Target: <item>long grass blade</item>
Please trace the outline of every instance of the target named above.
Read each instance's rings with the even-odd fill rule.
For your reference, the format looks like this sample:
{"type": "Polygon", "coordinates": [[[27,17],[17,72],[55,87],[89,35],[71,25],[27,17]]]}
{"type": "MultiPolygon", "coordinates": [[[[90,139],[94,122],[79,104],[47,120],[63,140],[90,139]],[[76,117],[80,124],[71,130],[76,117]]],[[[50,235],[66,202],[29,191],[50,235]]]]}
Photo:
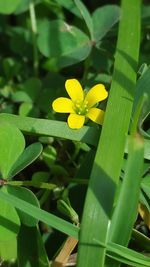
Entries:
{"type": "Polygon", "coordinates": [[[138,201],[139,201],[140,186],[143,168],[143,152],[144,148],[143,144],[143,140],[139,134],[136,134],[136,136],[131,138],[129,145],[131,146],[127,162],[127,165],[125,170],[125,174],[122,186],[121,191],[115,211],[113,215],[111,224],[109,232],[109,240],[110,240],[116,243],[121,244],[126,246],[128,244],[132,230],[137,214],[138,201]],[[125,223],[123,219],[128,218],[127,222],[125,223]],[[128,203],[130,200],[130,207],[129,209],[128,203]],[[123,234],[119,234],[123,231],[123,234]]]}
{"type": "Polygon", "coordinates": [[[81,227],[77,267],[92,267],[90,266],[100,267],[104,266],[106,252],[106,248],[102,247],[93,246],[93,238],[97,239],[105,244],[107,241],[108,230],[110,222],[113,203],[116,186],[118,182],[121,168],[124,151],[125,143],[129,125],[136,82],[136,70],[139,52],[140,36],[140,0],[131,1],[129,0],[122,0],[121,13],[122,14],[119,29],[116,56],[113,79],[108,102],[103,126],[100,141],[98,146],[87,193],[83,216],[81,227]]]}
{"type": "Polygon", "coordinates": [[[54,215],[47,212],[28,203],[12,195],[4,193],[1,189],[0,191],[0,198],[4,200],[12,205],[18,209],[39,220],[60,231],[68,235],[76,238],[77,240],[78,238],[78,234],[79,228],[76,226],[54,215]]]}
{"type": "Polygon", "coordinates": [[[42,119],[38,119],[29,117],[25,117],[9,114],[0,114],[0,123],[3,122],[7,122],[15,125],[22,131],[27,134],[32,134],[42,136],[51,136],[56,137],[77,141],[84,142],[91,145],[97,145],[99,136],[99,133],[97,129],[92,127],[85,126],[78,130],[73,130],[68,127],[67,123],[59,121],[42,119]]]}

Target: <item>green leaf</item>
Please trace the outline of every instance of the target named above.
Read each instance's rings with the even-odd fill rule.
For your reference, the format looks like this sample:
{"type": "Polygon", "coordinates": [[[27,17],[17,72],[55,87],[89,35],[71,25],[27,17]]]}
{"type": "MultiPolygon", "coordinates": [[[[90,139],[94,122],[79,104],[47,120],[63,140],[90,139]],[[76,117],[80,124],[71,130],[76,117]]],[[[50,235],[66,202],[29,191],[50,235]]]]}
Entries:
{"type": "Polygon", "coordinates": [[[14,76],[17,76],[20,70],[21,66],[16,60],[15,58],[15,60],[12,58],[4,58],[3,63],[3,67],[7,80],[11,80],[14,76]]]}
{"type": "Polygon", "coordinates": [[[70,0],[64,0],[66,1],[62,0],[56,0],[57,3],[68,10],[70,12],[79,17],[81,17],[80,13],[76,7],[74,3],[74,1],[70,0]]]}
{"type": "MultiPolygon", "coordinates": [[[[9,194],[13,195],[14,196],[19,198],[17,199],[21,199],[27,202],[28,203],[32,204],[34,206],[39,208],[39,203],[35,195],[29,189],[22,187],[12,186],[8,186],[7,189],[9,194]]],[[[19,210],[17,210],[19,216],[22,223],[22,224],[26,225],[30,227],[37,225],[38,221],[38,219],[36,219],[31,216],[30,216],[24,212],[19,210]]]]}
{"type": "Polygon", "coordinates": [[[37,266],[40,267],[49,267],[49,263],[43,243],[38,227],[29,227],[22,225],[19,233],[18,240],[18,267],[33,267],[37,266]]]}
{"type": "Polygon", "coordinates": [[[0,241],[0,256],[1,260],[5,261],[9,261],[13,260],[17,258],[17,241],[16,236],[15,238],[7,241],[6,240],[4,241],[0,241]]]}
{"type": "Polygon", "coordinates": [[[68,235],[76,238],[77,239],[78,239],[78,235],[79,229],[77,226],[71,224],[66,221],[39,208],[32,205],[27,202],[12,195],[8,194],[5,193],[0,190],[0,198],[5,201],[6,201],[18,209],[26,213],[36,219],[42,221],[52,227],[68,235]]]}
{"type": "Polygon", "coordinates": [[[98,8],[94,11],[92,16],[94,29],[94,37],[96,42],[99,42],[110,30],[113,26],[115,24],[119,21],[120,15],[120,9],[118,6],[114,5],[108,5],[98,8]]]}
{"type": "Polygon", "coordinates": [[[13,94],[12,97],[12,101],[17,103],[21,102],[25,102],[31,104],[32,102],[32,101],[28,95],[25,91],[18,90],[18,91],[13,94]]]}
{"type": "Polygon", "coordinates": [[[21,0],[12,0],[14,1],[10,0],[1,0],[0,3],[0,13],[5,14],[10,14],[14,12],[19,4],[20,4],[21,0]]]}
{"type": "Polygon", "coordinates": [[[22,116],[30,116],[30,112],[31,114],[33,109],[33,104],[31,103],[26,102],[22,103],[19,107],[19,115],[22,116]]]}
{"type": "Polygon", "coordinates": [[[32,176],[32,181],[35,182],[42,182],[40,183],[46,182],[44,183],[48,182],[50,174],[49,173],[49,172],[40,171],[38,172],[34,172],[34,174],[32,176]]]}
{"type": "Polygon", "coordinates": [[[85,5],[84,5],[82,1],[78,0],[74,0],[74,1],[82,16],[85,22],[90,34],[92,41],[93,39],[93,22],[90,14],[88,10],[85,5]]]}
{"type": "Polygon", "coordinates": [[[32,44],[31,42],[32,38],[31,31],[28,30],[22,27],[18,27],[18,26],[16,27],[11,27],[10,31],[11,35],[10,42],[10,47],[11,49],[14,53],[23,57],[27,57],[28,59],[32,59],[32,44]]]}
{"type": "Polygon", "coordinates": [[[5,123],[1,123],[0,126],[0,171],[2,178],[6,179],[8,176],[9,172],[13,165],[19,157],[20,155],[23,151],[25,146],[25,142],[23,134],[20,131],[17,127],[11,124],[5,123]]]}
{"type": "Polygon", "coordinates": [[[41,143],[37,142],[37,143],[32,144],[26,148],[25,149],[21,155],[19,157],[12,167],[9,173],[9,178],[12,178],[14,176],[29,165],[34,161],[35,161],[40,154],[41,154],[42,150],[43,147],[42,147],[41,143]]]}
{"type": "Polygon", "coordinates": [[[12,100],[16,102],[28,102],[32,103],[36,101],[36,99],[38,99],[40,91],[41,91],[41,81],[39,79],[35,78],[31,78],[29,79],[21,86],[21,90],[14,93],[12,97],[12,100]]]}
{"type": "MultiPolygon", "coordinates": [[[[1,199],[0,202],[0,242],[9,241],[13,240],[17,235],[19,231],[20,225],[20,221],[17,213],[14,207],[10,204],[12,202],[9,202],[9,203],[4,200],[1,199]]],[[[2,187],[0,190],[0,192],[5,192],[5,194],[7,194],[7,190],[6,187],[2,187]]]]}
{"type": "Polygon", "coordinates": [[[35,102],[38,97],[41,90],[41,85],[42,87],[41,81],[37,78],[31,78],[27,80],[23,85],[23,91],[25,91],[30,98],[32,102],[35,102]]]}
{"type": "MultiPolygon", "coordinates": [[[[32,1],[33,3],[33,0],[24,0],[22,1],[21,1],[19,5],[18,4],[17,8],[15,12],[15,16],[16,15],[20,14],[28,10],[29,9],[29,5],[32,1]]],[[[44,0],[34,0],[34,3],[35,5],[43,1],[44,0]]]]}
{"type": "MultiPolygon", "coordinates": [[[[50,72],[46,76],[43,81],[43,88],[41,91],[39,98],[38,98],[36,103],[38,107],[43,112],[47,114],[47,112],[51,109],[53,100],[54,100],[61,95],[63,96],[62,93],[62,88],[64,88],[65,81],[65,77],[64,77],[58,73],[54,73],[50,72]],[[50,88],[50,84],[51,86],[51,91],[50,88]]],[[[64,93],[65,95],[65,91],[64,89],[64,93]]]]}
{"type": "Polygon", "coordinates": [[[91,50],[91,46],[90,41],[86,34],[85,35],[82,31],[75,27],[68,24],[64,21],[60,20],[47,21],[45,20],[39,25],[38,36],[38,47],[40,51],[44,56],[49,57],[50,57],[53,62],[54,62],[56,66],[61,68],[64,67],[74,64],[83,60],[88,56],[91,50]]]}

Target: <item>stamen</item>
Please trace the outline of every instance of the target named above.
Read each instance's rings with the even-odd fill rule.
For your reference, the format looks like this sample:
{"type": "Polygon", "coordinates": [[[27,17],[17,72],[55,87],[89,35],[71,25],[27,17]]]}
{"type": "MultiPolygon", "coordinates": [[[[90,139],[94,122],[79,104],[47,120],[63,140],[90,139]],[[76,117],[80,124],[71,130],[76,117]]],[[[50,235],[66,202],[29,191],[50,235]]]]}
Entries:
{"type": "Polygon", "coordinates": [[[88,101],[86,100],[87,101],[82,101],[78,100],[74,102],[74,107],[73,107],[76,113],[77,114],[82,115],[86,115],[87,114],[89,110],[88,109],[88,101]]]}

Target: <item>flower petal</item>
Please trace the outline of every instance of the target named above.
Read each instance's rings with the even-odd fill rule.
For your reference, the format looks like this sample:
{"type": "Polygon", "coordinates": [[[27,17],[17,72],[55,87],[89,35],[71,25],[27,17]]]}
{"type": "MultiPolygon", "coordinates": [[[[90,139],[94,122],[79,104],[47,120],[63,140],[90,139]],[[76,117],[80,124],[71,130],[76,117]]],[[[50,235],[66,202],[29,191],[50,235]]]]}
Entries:
{"type": "Polygon", "coordinates": [[[74,113],[73,106],[73,101],[72,103],[71,99],[63,97],[60,97],[53,101],[52,106],[54,111],[62,113],[74,113]]]}
{"type": "Polygon", "coordinates": [[[65,87],[68,94],[73,101],[83,101],[84,97],[84,93],[81,85],[78,80],[74,79],[68,79],[65,84],[65,87]]]}
{"type": "Polygon", "coordinates": [[[97,108],[91,108],[87,114],[86,115],[88,118],[97,123],[101,125],[102,125],[104,117],[104,113],[106,113],[102,110],[97,108]]]}
{"type": "Polygon", "coordinates": [[[100,101],[101,101],[107,98],[108,94],[108,92],[106,90],[104,85],[102,84],[98,84],[96,85],[90,89],[85,98],[85,102],[86,101],[88,102],[88,106],[89,108],[93,106],[100,101]]]}
{"type": "Polygon", "coordinates": [[[69,127],[73,129],[77,129],[81,128],[84,124],[85,120],[85,116],[76,114],[70,114],[68,118],[68,123],[69,127]]]}

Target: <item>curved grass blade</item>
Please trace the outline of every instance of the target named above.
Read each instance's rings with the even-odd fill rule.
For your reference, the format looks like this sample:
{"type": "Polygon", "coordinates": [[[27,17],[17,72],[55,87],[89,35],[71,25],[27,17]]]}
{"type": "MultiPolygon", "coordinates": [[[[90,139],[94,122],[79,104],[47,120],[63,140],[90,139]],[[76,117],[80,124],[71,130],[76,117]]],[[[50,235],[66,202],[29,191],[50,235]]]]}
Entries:
{"type": "Polygon", "coordinates": [[[138,79],[136,87],[136,92],[133,106],[133,110],[132,113],[133,111],[133,115],[135,111],[138,103],[143,94],[146,93],[148,96],[148,101],[145,106],[144,109],[144,115],[145,115],[150,112],[150,92],[149,88],[150,80],[150,66],[149,66],[142,76],[138,79]]]}
{"type": "Polygon", "coordinates": [[[96,242],[99,246],[107,249],[107,256],[113,259],[122,263],[128,264],[132,266],[139,267],[150,266],[150,262],[149,257],[146,256],[140,253],[129,248],[127,248],[123,246],[117,244],[113,242],[107,242],[107,247],[102,243],[95,240],[96,242]]]}
{"type": "Polygon", "coordinates": [[[77,239],[78,239],[78,235],[79,229],[78,227],[64,220],[41,209],[30,204],[25,201],[18,198],[8,193],[5,193],[0,190],[0,198],[9,203],[11,203],[11,205],[33,217],[38,220],[42,221],[52,227],[68,235],[76,238],[77,239]]]}
{"type": "Polygon", "coordinates": [[[109,232],[109,240],[110,240],[116,243],[121,244],[126,246],[128,244],[132,230],[137,214],[137,210],[139,199],[140,187],[143,168],[143,141],[140,135],[136,134],[135,138],[131,136],[130,144],[130,150],[127,162],[127,164],[121,190],[120,195],[118,199],[118,202],[113,215],[109,232]],[[124,222],[124,218],[128,218],[127,222],[125,224],[124,222]],[[130,207],[129,209],[128,204],[127,204],[130,199],[130,207]],[[123,229],[123,233],[122,235],[120,234],[123,229]]]}
{"type": "MultiPolygon", "coordinates": [[[[140,100],[137,106],[137,109],[134,114],[133,120],[131,126],[131,135],[129,140],[128,149],[129,152],[124,176],[122,185],[120,193],[117,202],[112,218],[110,227],[108,239],[113,242],[118,243],[116,244],[127,246],[129,242],[134,224],[137,216],[138,210],[138,206],[140,194],[140,188],[142,175],[143,171],[144,157],[143,158],[144,152],[144,144],[143,139],[137,131],[140,117],[144,104],[145,100],[145,96],[143,95],[140,100]],[[125,224],[124,222],[124,218],[129,218],[125,224]],[[127,204],[130,199],[130,209],[127,204]],[[123,229],[123,235],[120,234],[123,229]]],[[[114,263],[110,262],[107,266],[118,266],[114,263]]]]}
{"type": "Polygon", "coordinates": [[[63,138],[70,140],[78,141],[86,143],[92,145],[96,146],[98,142],[99,136],[99,132],[96,128],[85,126],[82,128],[78,130],[73,130],[68,127],[67,123],[59,121],[42,119],[37,119],[29,117],[23,117],[15,115],[9,114],[0,114],[0,123],[3,122],[8,122],[8,123],[16,125],[20,130],[27,134],[32,134],[42,136],[51,136],[63,138]]]}
{"type": "Polygon", "coordinates": [[[107,253],[108,257],[112,258],[122,263],[128,264],[128,265],[136,267],[143,267],[150,266],[150,262],[149,257],[147,257],[144,255],[137,252],[133,250],[122,246],[112,242],[108,242],[107,249],[107,253]]]}
{"type": "Polygon", "coordinates": [[[150,251],[150,238],[149,238],[140,232],[134,229],[133,228],[132,235],[131,240],[132,240],[136,242],[136,246],[138,243],[138,246],[144,250],[150,251]]]}
{"type": "MultiPolygon", "coordinates": [[[[144,139],[144,158],[150,160],[150,140],[144,139]]],[[[126,153],[128,153],[128,145],[130,137],[129,135],[127,139],[126,138],[125,152],[126,153]]]]}

